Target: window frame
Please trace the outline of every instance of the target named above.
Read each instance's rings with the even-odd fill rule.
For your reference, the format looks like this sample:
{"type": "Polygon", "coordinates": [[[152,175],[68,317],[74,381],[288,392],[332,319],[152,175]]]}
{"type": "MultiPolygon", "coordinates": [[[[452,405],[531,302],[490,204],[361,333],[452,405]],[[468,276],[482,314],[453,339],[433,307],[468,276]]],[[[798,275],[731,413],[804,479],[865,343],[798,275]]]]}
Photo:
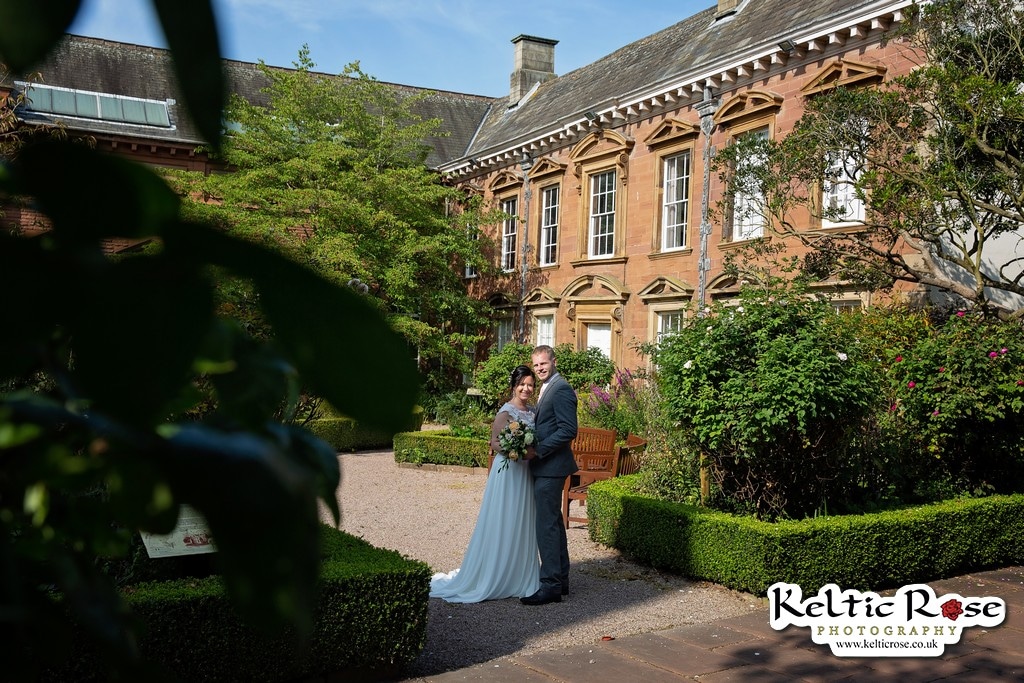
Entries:
{"type": "Polygon", "coordinates": [[[559,226],[561,215],[561,186],[558,182],[540,188],[541,199],[538,247],[538,265],[542,267],[558,265],[558,248],[559,226]],[[549,203],[550,193],[556,194],[554,205],[549,203]]]}
{"type": "Polygon", "coordinates": [[[863,174],[863,165],[856,162],[854,150],[837,149],[829,152],[826,159],[825,175],[821,184],[820,208],[821,218],[821,228],[826,229],[841,228],[865,224],[866,210],[865,202],[856,195],[855,185],[863,174]],[[847,206],[851,207],[848,217],[842,220],[832,220],[826,217],[831,197],[836,196],[830,192],[830,188],[837,186],[845,189],[844,195],[847,206]],[[843,175],[837,180],[834,186],[830,178],[843,175]],[[841,166],[840,173],[832,174],[832,172],[841,166]],[[850,165],[854,166],[855,172],[850,174],[850,165]],[[832,161],[827,157],[835,157],[832,161]]]}
{"type": "MultiPolygon", "coordinates": [[[[474,279],[479,277],[479,272],[476,266],[467,263],[464,265],[463,278],[466,279],[474,279]]],[[[477,241],[480,237],[480,232],[477,226],[468,222],[466,226],[467,235],[467,239],[471,241],[477,241]]]]}
{"type": "Polygon", "coordinates": [[[587,239],[586,256],[588,260],[600,260],[616,257],[616,214],[618,187],[618,176],[616,168],[604,168],[587,174],[588,199],[587,206],[587,239]],[[609,178],[608,182],[599,187],[598,183],[601,178],[609,178]],[[607,251],[597,252],[599,240],[607,251]],[[604,231],[598,235],[598,229],[604,231]]]}
{"type": "Polygon", "coordinates": [[[494,319],[495,331],[495,349],[498,353],[507,345],[516,341],[515,316],[506,314],[498,316],[494,319]],[[507,330],[503,329],[507,327],[507,330]]]}
{"type": "MultiPolygon", "coordinates": [[[[746,214],[746,204],[758,201],[758,197],[744,193],[732,192],[729,198],[729,224],[730,242],[743,242],[765,237],[770,224],[769,218],[753,212],[749,217],[761,221],[756,230],[738,231],[739,225],[737,218],[741,212],[746,214]],[[744,206],[740,207],[742,197],[744,206]]],[[[759,119],[744,126],[739,126],[730,131],[729,143],[734,144],[743,137],[750,135],[759,135],[763,132],[765,140],[773,139],[773,128],[772,121],[759,119]]],[[[759,201],[762,206],[768,202],[762,194],[759,201]]],[[[756,163],[749,160],[745,160],[749,163],[756,163]]]]}
{"type": "Polygon", "coordinates": [[[518,195],[507,195],[499,199],[500,210],[509,216],[501,221],[501,228],[499,258],[499,268],[506,273],[516,272],[519,262],[519,225],[520,219],[518,214],[519,200],[518,195]]]}
{"type": "MultiPolygon", "coordinates": [[[[692,203],[693,151],[691,144],[683,147],[669,150],[658,156],[659,168],[659,187],[658,194],[660,207],[658,225],[657,250],[662,253],[677,252],[690,248],[690,235],[692,203]],[[673,226],[678,232],[681,226],[682,237],[677,244],[671,246],[667,245],[669,198],[669,189],[668,162],[686,157],[687,171],[685,175],[685,196],[681,199],[674,199],[673,203],[677,206],[682,204],[682,220],[676,222],[673,226]]],[[[678,182],[679,174],[673,179],[678,182]]]]}
{"type": "MultiPolygon", "coordinates": [[[[569,155],[571,169],[579,199],[573,209],[576,220],[576,243],[572,256],[571,265],[578,266],[590,262],[627,261],[625,255],[627,216],[629,202],[621,192],[627,185],[632,148],[636,142],[614,130],[603,129],[598,132],[591,133],[574,146],[569,155]],[[595,251],[592,237],[593,213],[598,207],[594,206],[594,183],[592,179],[612,171],[615,179],[605,189],[614,192],[614,206],[612,211],[603,213],[611,228],[604,237],[610,242],[610,252],[600,254],[595,251]]],[[[565,253],[563,240],[563,258],[565,253]]]]}
{"type": "Polygon", "coordinates": [[[532,316],[533,320],[533,334],[534,346],[543,345],[548,345],[554,347],[556,344],[556,316],[554,310],[546,310],[542,311],[535,311],[532,316]],[[542,339],[541,330],[541,324],[542,320],[550,321],[550,334],[542,339]]]}

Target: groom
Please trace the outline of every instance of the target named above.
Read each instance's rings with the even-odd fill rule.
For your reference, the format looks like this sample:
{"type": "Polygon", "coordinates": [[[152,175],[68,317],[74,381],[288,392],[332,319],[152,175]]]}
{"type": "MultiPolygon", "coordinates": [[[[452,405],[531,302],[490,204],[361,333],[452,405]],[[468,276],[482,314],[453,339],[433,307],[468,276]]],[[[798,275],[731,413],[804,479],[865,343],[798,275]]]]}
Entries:
{"type": "Polygon", "coordinates": [[[543,345],[535,347],[532,354],[533,370],[542,385],[536,409],[535,427],[536,443],[527,453],[534,481],[536,512],[536,531],[541,563],[539,591],[520,599],[523,604],[538,605],[561,601],[563,595],[568,595],[569,561],[566,532],[562,516],[562,496],[565,479],[578,470],[570,445],[577,433],[577,397],[575,391],[557,371],[553,348],[543,345]]]}

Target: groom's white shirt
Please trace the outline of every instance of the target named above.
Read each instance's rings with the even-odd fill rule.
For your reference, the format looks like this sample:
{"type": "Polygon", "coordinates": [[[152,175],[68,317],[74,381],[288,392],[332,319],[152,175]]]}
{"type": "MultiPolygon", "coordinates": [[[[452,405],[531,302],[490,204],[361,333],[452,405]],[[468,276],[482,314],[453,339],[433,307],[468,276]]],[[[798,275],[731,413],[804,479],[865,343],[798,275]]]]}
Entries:
{"type": "Polygon", "coordinates": [[[556,372],[549,376],[548,380],[542,383],[540,391],[538,395],[538,406],[542,399],[547,388],[558,375],[560,373],[556,372]]]}

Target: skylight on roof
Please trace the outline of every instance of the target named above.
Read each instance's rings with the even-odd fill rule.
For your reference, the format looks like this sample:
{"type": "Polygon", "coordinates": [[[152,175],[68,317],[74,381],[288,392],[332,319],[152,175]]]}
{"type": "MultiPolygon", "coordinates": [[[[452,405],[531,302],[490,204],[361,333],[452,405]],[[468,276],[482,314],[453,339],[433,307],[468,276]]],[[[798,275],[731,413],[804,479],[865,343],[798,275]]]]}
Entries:
{"type": "Polygon", "coordinates": [[[170,123],[166,102],[41,85],[39,84],[17,83],[25,92],[25,109],[36,112],[95,119],[105,121],[170,128],[170,123]]]}

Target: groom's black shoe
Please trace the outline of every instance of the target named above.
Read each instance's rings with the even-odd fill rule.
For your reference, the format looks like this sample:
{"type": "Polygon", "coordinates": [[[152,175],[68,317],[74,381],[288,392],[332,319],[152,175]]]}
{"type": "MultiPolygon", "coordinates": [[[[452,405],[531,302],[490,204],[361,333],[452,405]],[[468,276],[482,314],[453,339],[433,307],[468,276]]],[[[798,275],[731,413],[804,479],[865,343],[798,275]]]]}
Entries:
{"type": "Polygon", "coordinates": [[[569,595],[569,589],[567,584],[562,584],[561,589],[561,596],[565,596],[569,595]]]}
{"type": "Polygon", "coordinates": [[[559,590],[546,590],[542,589],[531,595],[520,598],[520,603],[527,605],[541,605],[556,602],[561,602],[561,595],[559,590]]]}

